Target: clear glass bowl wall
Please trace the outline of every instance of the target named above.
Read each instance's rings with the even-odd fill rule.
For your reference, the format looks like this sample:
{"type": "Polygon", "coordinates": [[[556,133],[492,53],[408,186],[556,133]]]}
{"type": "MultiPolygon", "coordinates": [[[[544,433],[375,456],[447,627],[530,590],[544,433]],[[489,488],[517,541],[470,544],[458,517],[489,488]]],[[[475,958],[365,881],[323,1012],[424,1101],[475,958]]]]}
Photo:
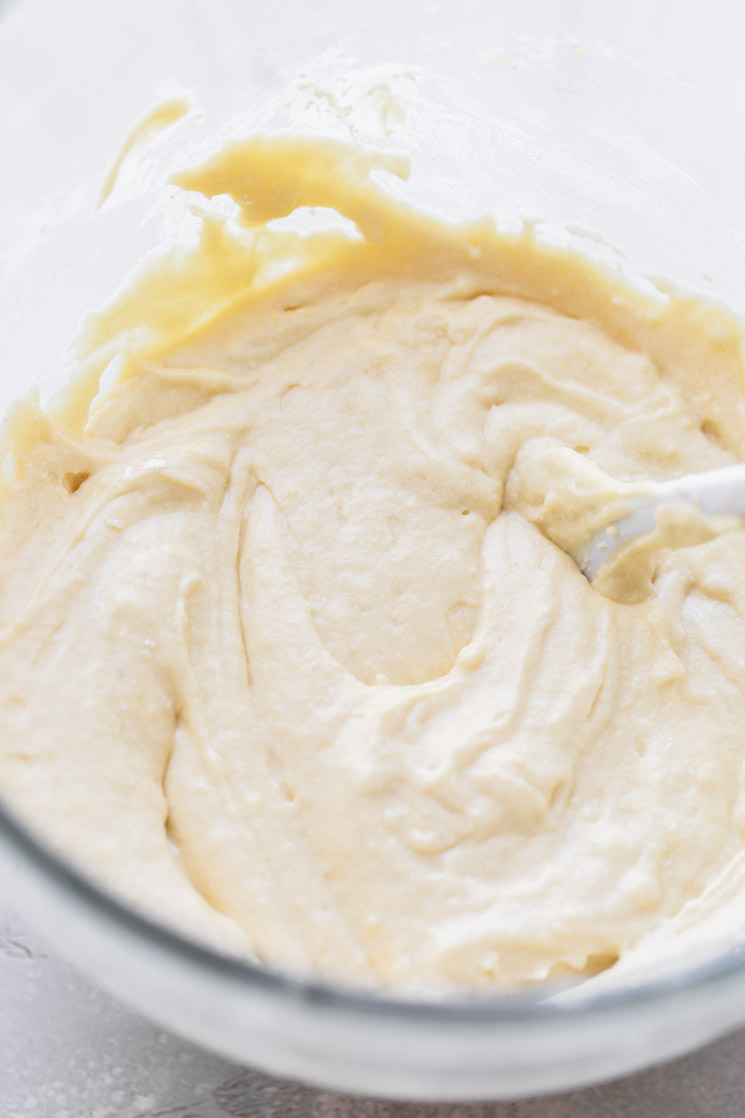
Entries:
{"type": "MultiPolygon", "coordinates": [[[[412,180],[391,187],[402,196],[452,219],[490,213],[507,229],[523,218],[539,220],[539,234],[620,267],[639,284],[645,274],[660,275],[745,309],[745,73],[740,60],[745,14],[726,0],[708,3],[627,0],[624,5],[528,0],[516,6],[499,0],[380,0],[374,7],[336,2],[248,5],[236,0],[137,0],[115,7],[90,0],[30,0],[0,8],[0,206],[0,411],[35,383],[48,395],[65,377],[60,358],[84,310],[102,303],[147,251],[183,234],[183,214],[164,180],[169,168],[214,144],[215,135],[264,127],[326,130],[340,125],[279,95],[302,71],[323,85],[350,70],[393,65],[412,94],[405,137],[358,124],[357,139],[412,152],[412,180]],[[133,121],[167,89],[190,89],[200,110],[158,141],[104,208],[96,208],[103,175],[133,121]]],[[[314,1083],[375,1094],[436,1099],[506,1097],[576,1086],[670,1057],[745,1021],[745,963],[737,950],[627,989],[560,1002],[528,995],[422,1004],[356,995],[324,984],[304,984],[211,954],[128,911],[51,855],[0,808],[0,855],[21,867],[15,878],[27,906],[57,945],[105,985],[150,1016],[229,1057],[314,1083]]]]}

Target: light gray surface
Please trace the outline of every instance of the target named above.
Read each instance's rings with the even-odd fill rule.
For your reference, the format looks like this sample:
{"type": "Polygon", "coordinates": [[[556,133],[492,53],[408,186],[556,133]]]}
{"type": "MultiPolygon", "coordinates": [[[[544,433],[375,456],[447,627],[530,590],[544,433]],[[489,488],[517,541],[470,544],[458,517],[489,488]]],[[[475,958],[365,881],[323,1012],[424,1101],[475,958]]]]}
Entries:
{"type": "Polygon", "coordinates": [[[692,1056],[620,1082],[562,1096],[498,1104],[443,1106],[390,1103],[359,1099],[277,1082],[256,1072],[238,1067],[165,1033],[100,992],[59,959],[16,910],[12,894],[12,876],[0,876],[0,1118],[741,1118],[745,1113],[745,1030],[692,1056]]]}

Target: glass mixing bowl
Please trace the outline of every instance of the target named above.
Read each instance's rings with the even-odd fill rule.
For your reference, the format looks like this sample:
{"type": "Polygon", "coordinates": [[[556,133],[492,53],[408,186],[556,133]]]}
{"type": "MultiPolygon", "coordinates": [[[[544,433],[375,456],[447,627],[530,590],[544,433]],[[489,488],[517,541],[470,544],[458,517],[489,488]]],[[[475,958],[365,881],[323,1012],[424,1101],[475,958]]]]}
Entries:
{"type": "MultiPolygon", "coordinates": [[[[290,126],[348,136],[412,153],[412,180],[390,187],[408,200],[454,219],[490,212],[504,228],[533,218],[540,237],[578,248],[653,291],[648,275],[663,275],[733,306],[745,307],[745,113],[745,73],[740,60],[745,13],[728,1],[627,0],[624,5],[534,0],[511,6],[500,0],[378,0],[374,10],[337,1],[254,5],[235,0],[132,0],[116,7],[89,0],[30,0],[6,6],[0,25],[0,201],[4,218],[0,231],[0,408],[36,383],[46,397],[66,376],[60,357],[83,311],[102,302],[147,251],[182,235],[183,215],[172,189],[162,185],[168,170],[232,130],[290,126]],[[166,89],[192,90],[201,113],[194,112],[127,161],[110,200],[98,209],[101,181],[131,123],[166,89]],[[381,111],[380,90],[390,79],[408,92],[406,113],[381,111]],[[332,83],[336,99],[305,95],[332,83]]],[[[307,1082],[371,1094],[430,1099],[481,1099],[533,1094],[589,1083],[672,1057],[745,1021],[745,956],[739,947],[614,990],[575,989],[570,999],[547,992],[421,1002],[365,995],[320,982],[300,981],[208,951],[123,905],[58,858],[4,809],[0,811],[0,855],[20,867],[13,880],[47,936],[102,984],[156,1020],[228,1057],[307,1082]]]]}

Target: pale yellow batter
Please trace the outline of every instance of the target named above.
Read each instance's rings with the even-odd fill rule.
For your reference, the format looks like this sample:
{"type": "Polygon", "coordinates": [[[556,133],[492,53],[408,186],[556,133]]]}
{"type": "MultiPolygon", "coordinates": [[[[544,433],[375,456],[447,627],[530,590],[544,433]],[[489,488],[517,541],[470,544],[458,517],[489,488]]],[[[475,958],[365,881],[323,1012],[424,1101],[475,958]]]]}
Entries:
{"type": "Polygon", "coordinates": [[[153,262],[85,328],[76,378],[46,415],[31,398],[18,405],[7,430],[0,567],[0,785],[21,812],[111,889],[200,938],[299,971],[395,987],[497,986],[625,968],[687,946],[738,934],[745,919],[745,531],[658,555],[644,601],[615,601],[590,585],[560,545],[581,517],[583,492],[600,470],[624,484],[704,470],[745,456],[745,399],[740,328],[722,312],[691,299],[647,300],[588,263],[523,236],[499,237],[487,221],[457,230],[392,204],[369,174],[374,166],[405,175],[405,165],[334,143],[274,138],[235,143],[175,181],[206,196],[229,193],[243,209],[234,220],[206,210],[199,244],[153,262]],[[268,223],[306,204],[334,208],[356,223],[360,236],[322,231],[305,237],[268,223]]]}

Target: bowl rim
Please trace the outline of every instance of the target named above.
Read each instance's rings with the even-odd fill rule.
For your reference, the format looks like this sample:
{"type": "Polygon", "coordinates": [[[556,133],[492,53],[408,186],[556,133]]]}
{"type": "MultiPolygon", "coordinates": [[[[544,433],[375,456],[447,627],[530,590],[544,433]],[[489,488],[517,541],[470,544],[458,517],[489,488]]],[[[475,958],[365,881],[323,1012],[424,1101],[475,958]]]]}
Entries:
{"type": "Polygon", "coordinates": [[[702,987],[728,982],[735,975],[745,979],[745,940],[688,967],[631,984],[591,992],[578,1000],[556,1001],[546,994],[567,989],[566,985],[546,983],[535,988],[497,993],[432,992],[427,996],[368,991],[318,977],[306,978],[216,950],[159,921],[108,891],[34,833],[4,802],[0,802],[0,840],[33,866],[40,876],[50,880],[80,907],[92,909],[110,925],[118,925],[126,934],[205,972],[291,1004],[312,1003],[314,1007],[379,1018],[395,1017],[433,1027],[449,1025],[516,1025],[560,1020],[568,1023],[661,1002],[702,987]]]}

